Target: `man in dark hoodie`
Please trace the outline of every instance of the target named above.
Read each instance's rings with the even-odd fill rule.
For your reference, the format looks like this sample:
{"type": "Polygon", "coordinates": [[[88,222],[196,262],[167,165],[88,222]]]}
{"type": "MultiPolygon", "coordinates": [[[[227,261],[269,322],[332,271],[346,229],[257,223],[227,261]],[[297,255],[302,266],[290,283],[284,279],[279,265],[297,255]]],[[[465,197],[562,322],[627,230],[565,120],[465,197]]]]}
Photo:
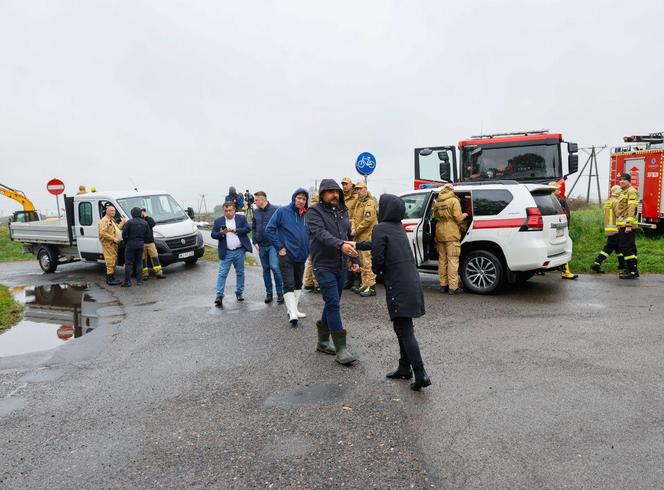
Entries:
{"type": "Polygon", "coordinates": [[[131,273],[135,271],[137,285],[142,285],[142,262],[145,240],[149,233],[149,226],[145,220],[141,218],[141,208],[135,207],[130,210],[132,218],[126,222],[122,230],[122,235],[125,246],[124,282],[121,287],[131,287],[131,273]]]}
{"type": "Polygon", "coordinates": [[[411,388],[416,391],[431,384],[423,363],[418,343],[415,337],[412,319],[425,315],[424,298],[419,275],[406,233],[401,222],[405,214],[405,205],[402,199],[395,195],[384,194],[380,197],[378,217],[378,224],[374,227],[370,242],[357,242],[357,250],[372,250],[372,269],[375,274],[383,273],[388,311],[399,344],[400,356],[398,368],[385,376],[391,379],[411,379],[415,372],[415,382],[411,384],[411,388]]]}
{"type": "Polygon", "coordinates": [[[244,204],[244,199],[243,195],[237,192],[234,186],[229,186],[229,194],[225,198],[225,202],[234,202],[236,212],[243,212],[244,204]]]}
{"type": "Polygon", "coordinates": [[[336,353],[336,361],[343,365],[349,365],[356,361],[357,357],[347,350],[346,343],[347,332],[343,326],[340,314],[340,300],[346,276],[346,266],[348,258],[352,260],[354,273],[359,270],[358,253],[350,241],[352,237],[348,211],[345,205],[343,193],[339,185],[332,179],[322,179],[319,189],[319,202],[310,208],[308,214],[308,223],[310,234],[310,248],[314,269],[314,273],[325,302],[321,319],[317,321],[318,335],[317,350],[329,354],[336,353]],[[329,343],[331,333],[334,349],[329,343]]]}

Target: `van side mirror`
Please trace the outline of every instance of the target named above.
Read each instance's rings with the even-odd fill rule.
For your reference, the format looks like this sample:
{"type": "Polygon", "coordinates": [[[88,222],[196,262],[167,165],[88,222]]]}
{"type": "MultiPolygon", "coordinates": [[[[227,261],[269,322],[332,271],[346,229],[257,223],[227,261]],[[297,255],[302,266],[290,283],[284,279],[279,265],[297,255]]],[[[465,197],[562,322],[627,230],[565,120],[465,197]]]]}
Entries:
{"type": "Polygon", "coordinates": [[[186,211],[187,216],[191,219],[194,219],[195,213],[194,215],[194,211],[192,207],[188,207],[186,211]]]}
{"type": "Polygon", "coordinates": [[[568,174],[573,174],[577,172],[578,170],[578,166],[579,158],[577,154],[570,154],[568,157],[568,174]]]}

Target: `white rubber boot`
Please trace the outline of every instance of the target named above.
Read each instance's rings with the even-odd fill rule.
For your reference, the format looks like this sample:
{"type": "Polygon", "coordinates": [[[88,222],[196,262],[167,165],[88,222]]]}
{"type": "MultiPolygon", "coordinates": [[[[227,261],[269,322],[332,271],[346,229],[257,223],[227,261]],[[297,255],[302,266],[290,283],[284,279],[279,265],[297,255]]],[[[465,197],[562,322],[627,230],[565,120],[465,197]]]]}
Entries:
{"type": "Polygon", "coordinates": [[[289,292],[284,294],[284,302],[286,306],[288,314],[289,320],[292,326],[296,326],[298,321],[296,301],[295,297],[295,293],[289,292]]]}
{"type": "Polygon", "coordinates": [[[306,314],[299,311],[299,303],[302,291],[303,290],[296,290],[294,291],[295,299],[295,308],[296,314],[298,318],[305,318],[306,314]]]}

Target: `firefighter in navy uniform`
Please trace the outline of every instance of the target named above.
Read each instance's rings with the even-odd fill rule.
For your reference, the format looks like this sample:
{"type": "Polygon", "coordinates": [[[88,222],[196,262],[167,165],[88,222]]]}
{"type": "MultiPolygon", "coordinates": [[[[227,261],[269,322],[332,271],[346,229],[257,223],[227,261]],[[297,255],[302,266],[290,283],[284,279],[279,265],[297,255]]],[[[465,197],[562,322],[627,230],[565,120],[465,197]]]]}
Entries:
{"type": "Polygon", "coordinates": [[[605,273],[601,268],[602,263],[615,251],[618,259],[618,269],[621,270],[625,269],[625,263],[623,255],[619,248],[619,243],[618,226],[616,222],[618,202],[622,189],[618,184],[611,188],[609,199],[604,204],[604,232],[607,239],[605,245],[596,258],[594,263],[590,266],[592,271],[598,273],[605,273]]]}
{"type": "Polygon", "coordinates": [[[619,231],[618,235],[619,239],[619,248],[624,257],[626,269],[618,276],[622,279],[635,279],[639,277],[637,265],[637,251],[635,239],[635,232],[638,227],[637,217],[639,200],[638,192],[631,184],[631,176],[627,173],[622,173],[620,181],[621,192],[617,206],[617,223],[619,231]]]}

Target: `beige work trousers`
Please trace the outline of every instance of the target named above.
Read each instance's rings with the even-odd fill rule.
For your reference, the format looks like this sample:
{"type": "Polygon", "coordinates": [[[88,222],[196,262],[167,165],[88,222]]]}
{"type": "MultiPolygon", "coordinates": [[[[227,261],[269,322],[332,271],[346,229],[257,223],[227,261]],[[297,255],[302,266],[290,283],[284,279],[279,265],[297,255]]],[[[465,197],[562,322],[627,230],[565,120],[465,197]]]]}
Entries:
{"type": "Polygon", "coordinates": [[[439,257],[438,270],[439,280],[441,286],[449,286],[450,289],[458,289],[459,285],[459,278],[458,274],[459,266],[459,260],[461,248],[460,242],[456,241],[448,241],[444,242],[437,242],[436,245],[439,257]]]}
{"type": "Polygon", "coordinates": [[[102,247],[102,251],[106,267],[106,275],[114,275],[118,257],[118,245],[112,242],[102,241],[101,243],[102,247]]]}
{"type": "Polygon", "coordinates": [[[363,289],[375,286],[376,280],[376,275],[373,273],[372,268],[371,251],[359,251],[361,259],[360,269],[361,273],[361,288],[363,289]]]}
{"type": "Polygon", "coordinates": [[[304,276],[303,285],[308,286],[319,287],[313,273],[313,266],[311,256],[309,256],[305,263],[304,276]]]}

